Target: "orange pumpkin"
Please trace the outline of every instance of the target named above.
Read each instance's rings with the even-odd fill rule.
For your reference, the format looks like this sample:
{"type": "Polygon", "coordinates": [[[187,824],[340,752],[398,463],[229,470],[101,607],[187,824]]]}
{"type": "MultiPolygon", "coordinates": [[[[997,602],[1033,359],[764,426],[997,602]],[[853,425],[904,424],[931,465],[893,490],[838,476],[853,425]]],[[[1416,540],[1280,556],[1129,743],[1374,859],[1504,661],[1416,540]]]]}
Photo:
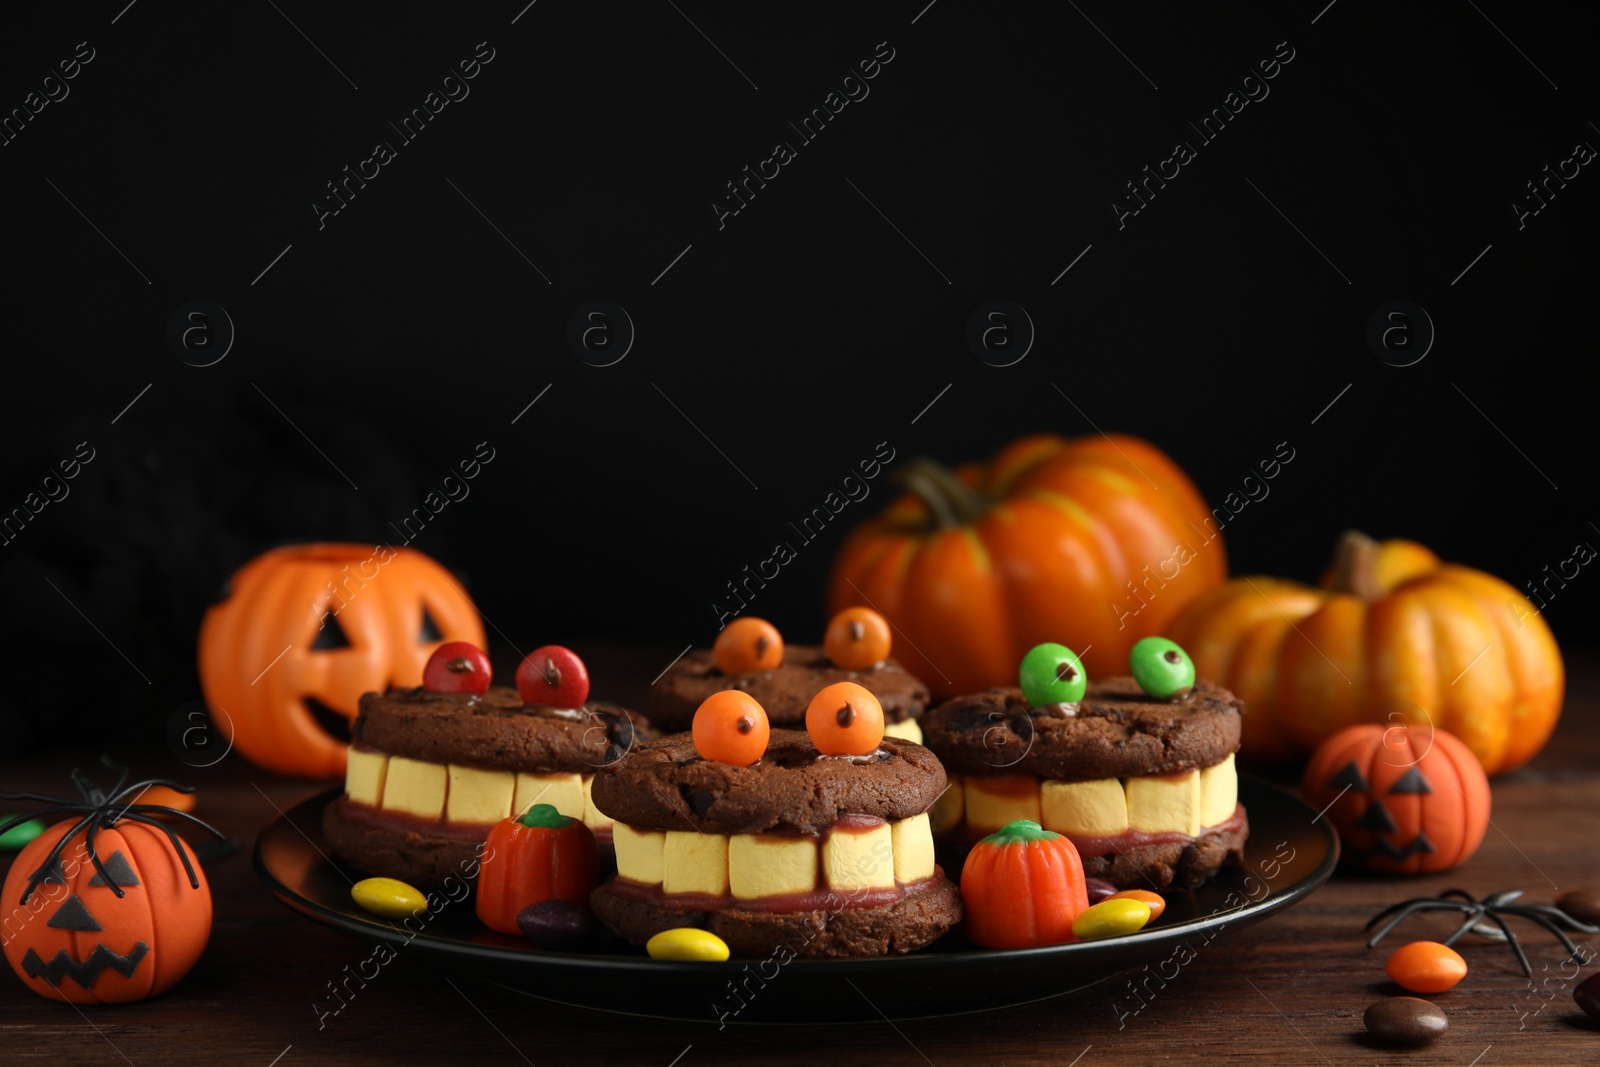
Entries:
{"type": "Polygon", "coordinates": [[[256,557],[233,575],[224,598],[207,612],[199,633],[199,669],[203,693],[214,717],[231,727],[233,744],[250,760],[277,772],[330,779],[344,774],[349,731],[362,693],[419,685],[430,654],[445,641],[465,641],[484,648],[486,639],[474,604],[445,568],[413,549],[317,542],[280,548],[256,557]]]}
{"type": "Polygon", "coordinates": [[[161,994],[179,982],[197,962],[209,939],[213,908],[208,884],[191,848],[153,816],[183,819],[182,813],[134,802],[146,782],[105,794],[76,774],[84,803],[60,801],[48,811],[68,811],[72,817],[45,830],[18,855],[0,891],[5,916],[3,947],[8,963],[27,987],[45,998],[83,1004],[132,1002],[161,994]]]}
{"type": "Polygon", "coordinates": [[[1479,847],[1490,819],[1491,795],[1486,775],[1474,754],[1459,739],[1440,729],[1364,724],[1346,728],[1322,743],[1306,768],[1301,789],[1309,803],[1325,812],[1343,840],[1342,860],[1373,870],[1409,874],[1443,871],[1466,861],[1479,847]]]}
{"type": "Polygon", "coordinates": [[[1017,664],[1031,647],[1046,641],[1063,642],[1079,652],[1092,674],[1125,673],[1129,650],[1139,638],[1159,633],[1186,602],[1224,580],[1227,563],[1216,524],[1199,493],[1180,469],[1155,447],[1130,436],[1100,436],[1069,441],[1050,434],[1020,439],[1000,451],[986,468],[971,463],[951,473],[926,461],[915,461],[896,476],[912,490],[850,534],[835,561],[829,584],[829,612],[862,603],[882,613],[896,628],[895,655],[940,697],[1015,682],[1017,664]]]}
{"type": "Polygon", "coordinates": [[[1243,755],[1254,760],[1285,760],[1301,756],[1344,727],[1359,722],[1402,722],[1444,729],[1462,740],[1491,775],[1515,769],[1538,753],[1555,727],[1564,689],[1564,668],[1554,637],[1531,603],[1507,582],[1464,566],[1442,563],[1429,549],[1410,541],[1378,542],[1352,531],[1343,536],[1321,590],[1274,578],[1239,578],[1196,599],[1168,626],[1166,635],[1187,649],[1200,675],[1227,686],[1245,701],[1243,755]]]}
{"type": "Polygon", "coordinates": [[[969,940],[984,948],[1008,949],[1057,944],[1077,940],[1071,925],[1089,907],[1086,881],[1078,851],[1068,837],[1043,829],[1033,820],[1016,820],[980,840],[966,856],[959,881],[964,907],[963,931],[969,940]]]}

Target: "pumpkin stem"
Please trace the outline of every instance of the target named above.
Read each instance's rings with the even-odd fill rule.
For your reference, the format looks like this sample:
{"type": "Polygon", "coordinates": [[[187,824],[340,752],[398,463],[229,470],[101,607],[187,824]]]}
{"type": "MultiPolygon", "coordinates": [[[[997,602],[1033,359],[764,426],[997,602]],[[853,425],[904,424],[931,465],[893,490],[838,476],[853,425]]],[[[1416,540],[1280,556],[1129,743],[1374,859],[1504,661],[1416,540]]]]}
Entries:
{"type": "Polygon", "coordinates": [[[1383,592],[1378,579],[1378,555],[1380,547],[1378,542],[1360,531],[1347,530],[1340,537],[1335,549],[1333,560],[1334,579],[1332,588],[1334,592],[1354,595],[1365,601],[1377,600],[1383,592]]]}
{"type": "Polygon", "coordinates": [[[918,457],[896,469],[891,475],[891,480],[916,495],[925,502],[939,529],[947,529],[972,523],[983,514],[986,504],[984,497],[959,479],[946,467],[926,457],[918,457]]]}
{"type": "Polygon", "coordinates": [[[1032,820],[1023,819],[1014,821],[983,838],[980,844],[987,845],[999,845],[1026,844],[1041,841],[1053,840],[1061,836],[1055,832],[1042,829],[1039,823],[1032,820]]]}

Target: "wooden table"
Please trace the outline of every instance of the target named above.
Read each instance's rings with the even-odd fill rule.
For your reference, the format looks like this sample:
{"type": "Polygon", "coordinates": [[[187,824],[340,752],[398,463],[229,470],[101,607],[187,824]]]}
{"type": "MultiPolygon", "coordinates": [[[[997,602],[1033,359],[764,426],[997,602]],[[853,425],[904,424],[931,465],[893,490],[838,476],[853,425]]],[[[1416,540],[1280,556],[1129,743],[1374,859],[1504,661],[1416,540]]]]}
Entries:
{"type": "MultiPolygon", "coordinates": [[[[1118,1018],[1132,1003],[1120,979],[1069,998],[943,1020],[832,1026],[752,1027],[660,1022],[554,1006],[457,973],[452,986],[423,960],[402,953],[336,1015],[318,1020],[329,982],[367,956],[367,947],[292,915],[257,881],[246,852],[211,867],[216,924],[207,955],[185,981],[166,996],[141,1004],[78,1010],[32,996],[6,968],[0,978],[0,1063],[185,1064],[296,1067],[303,1064],[616,1064],[694,1067],[717,1063],[984,1063],[1081,1065],[1232,1062],[1274,1064],[1600,1064],[1600,1029],[1577,1011],[1559,974],[1555,941],[1527,926],[1534,968],[1549,964],[1548,992],[1533,993],[1507,949],[1471,937],[1462,950],[1473,970],[1459,988],[1437,998],[1452,1020],[1447,1036],[1422,1050],[1393,1049],[1369,1041],[1360,1022],[1364,1007],[1390,989],[1381,970],[1385,952],[1364,949],[1362,923],[1386,904],[1459,886],[1477,895],[1515,887],[1546,903],[1560,890],[1600,881],[1600,662],[1572,656],[1568,705],[1556,738],[1532,766],[1493,783],[1493,824],[1479,853],[1463,867],[1436,877],[1394,881],[1339,874],[1307,901],[1259,927],[1224,932],[1137,1014],[1118,1018]]],[[[136,769],[179,774],[201,787],[201,814],[230,834],[250,840],[276,813],[321,786],[262,773],[233,755],[211,770],[191,771],[163,750],[136,757],[136,769]]],[[[88,750],[0,764],[0,786],[59,793],[71,767],[92,767],[98,753],[88,750]]],[[[672,654],[623,656],[596,668],[596,677],[648,678],[672,654]]],[[[637,701],[639,684],[596,689],[637,701]]],[[[649,995],[647,989],[617,989],[618,1004],[649,995]]],[[[1413,932],[1449,929],[1420,919],[1413,932]]]]}

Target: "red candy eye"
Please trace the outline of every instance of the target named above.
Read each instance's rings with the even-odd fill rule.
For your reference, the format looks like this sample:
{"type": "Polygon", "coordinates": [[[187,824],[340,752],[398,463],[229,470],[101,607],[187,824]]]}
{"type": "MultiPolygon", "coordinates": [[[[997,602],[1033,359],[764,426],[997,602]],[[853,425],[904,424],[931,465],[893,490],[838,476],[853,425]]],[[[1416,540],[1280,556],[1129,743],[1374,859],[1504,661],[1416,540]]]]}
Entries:
{"type": "Polygon", "coordinates": [[[572,651],[562,646],[550,645],[533,650],[519,666],[516,675],[517,689],[527,705],[542,705],[572,709],[581,708],[589,694],[590,684],[587,670],[582,660],[572,651]]]}
{"type": "Polygon", "coordinates": [[[442,693],[467,693],[484,694],[491,684],[492,670],[489,659],[485,652],[468,642],[448,642],[436,649],[425,665],[423,673],[423,686],[427,691],[442,693]]]}

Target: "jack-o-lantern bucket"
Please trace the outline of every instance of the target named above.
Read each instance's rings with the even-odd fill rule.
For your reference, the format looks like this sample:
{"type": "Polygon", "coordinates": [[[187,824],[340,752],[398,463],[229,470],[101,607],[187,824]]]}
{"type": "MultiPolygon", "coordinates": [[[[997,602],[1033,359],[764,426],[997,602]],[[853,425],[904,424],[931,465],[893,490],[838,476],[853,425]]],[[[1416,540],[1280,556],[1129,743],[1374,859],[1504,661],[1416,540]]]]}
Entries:
{"type": "Polygon", "coordinates": [[[445,641],[466,641],[483,648],[486,639],[475,605],[446,569],[422,553],[406,548],[315,542],[276,549],[251,560],[234,574],[222,599],[206,613],[199,635],[199,669],[204,699],[241,754],[271,771],[330,779],[344,774],[349,731],[362,693],[420,684],[428,656],[445,641]]]}

